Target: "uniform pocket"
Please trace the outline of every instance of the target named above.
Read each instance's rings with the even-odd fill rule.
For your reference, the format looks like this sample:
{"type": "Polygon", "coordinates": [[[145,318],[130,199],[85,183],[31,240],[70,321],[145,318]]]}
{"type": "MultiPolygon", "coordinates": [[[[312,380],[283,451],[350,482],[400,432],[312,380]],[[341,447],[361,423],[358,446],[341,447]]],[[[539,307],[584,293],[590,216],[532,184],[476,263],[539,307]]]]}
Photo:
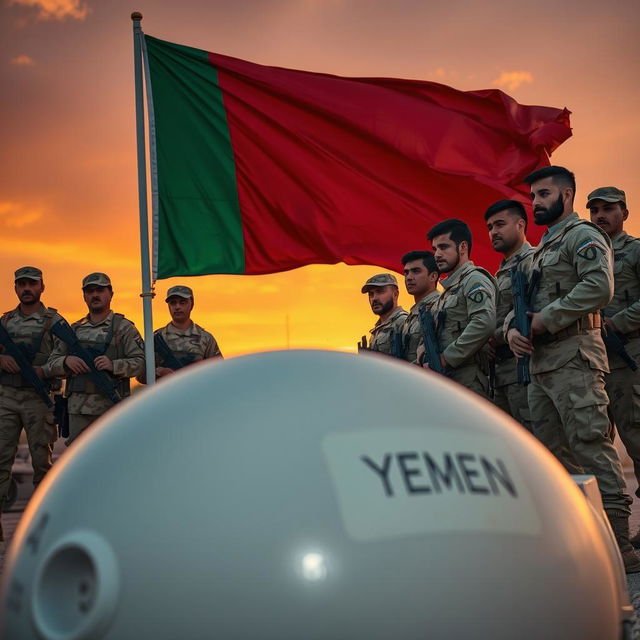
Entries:
{"type": "Polygon", "coordinates": [[[600,440],[604,440],[608,433],[609,425],[609,421],[606,415],[607,398],[605,393],[594,389],[585,389],[585,394],[579,394],[571,392],[568,395],[570,403],[570,408],[575,426],[577,437],[584,442],[588,442],[600,440]]]}
{"type": "Polygon", "coordinates": [[[46,445],[53,444],[57,439],[57,428],[54,422],[54,417],[53,412],[47,412],[45,419],[43,422],[43,428],[41,436],[39,440],[41,444],[46,445]]]}

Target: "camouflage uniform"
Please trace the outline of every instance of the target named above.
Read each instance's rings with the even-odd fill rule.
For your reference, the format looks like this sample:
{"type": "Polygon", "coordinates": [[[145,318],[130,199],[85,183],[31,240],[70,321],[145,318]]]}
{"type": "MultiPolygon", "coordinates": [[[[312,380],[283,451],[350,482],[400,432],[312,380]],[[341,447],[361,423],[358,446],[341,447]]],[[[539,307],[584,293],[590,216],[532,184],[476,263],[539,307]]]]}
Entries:
{"type": "MultiPolygon", "coordinates": [[[[94,350],[94,353],[106,355],[113,363],[113,373],[105,372],[118,382],[117,390],[122,399],[130,394],[129,379],[144,372],[144,346],[141,336],[133,323],[122,316],[111,311],[103,321],[93,325],[87,316],[71,325],[83,347],[94,350]],[[114,321],[117,325],[112,328],[114,321]]],[[[68,398],[69,426],[69,438],[66,442],[70,444],[83,430],[113,406],[113,402],[98,391],[89,374],[68,377],[65,394],[68,398]]],[[[57,339],[55,346],[47,365],[52,374],[57,376],[69,376],[69,371],[63,363],[68,353],[67,344],[57,339]]]]}
{"type": "Polygon", "coordinates": [[[609,238],[597,227],[574,213],[548,229],[532,256],[529,274],[534,269],[540,271],[540,283],[532,301],[533,309],[539,312],[547,332],[533,337],[534,351],[531,357],[531,383],[528,387],[528,397],[534,433],[556,456],[570,473],[589,473],[596,476],[605,508],[613,516],[629,516],[631,500],[628,496],[617,452],[607,436],[609,430],[604,375],[608,370],[607,355],[601,335],[599,309],[610,301],[613,290],[612,252],[609,238]]]}
{"type": "Polygon", "coordinates": [[[428,294],[412,306],[406,318],[402,329],[403,343],[405,350],[405,359],[411,363],[418,364],[417,355],[418,347],[422,340],[422,332],[420,320],[420,312],[423,307],[426,311],[430,311],[440,296],[440,294],[436,289],[428,294]]]}
{"type": "MultiPolygon", "coordinates": [[[[37,486],[51,466],[52,446],[58,436],[54,423],[53,410],[47,407],[39,395],[20,375],[0,371],[0,503],[5,499],[9,486],[11,471],[18,445],[21,429],[25,429],[33,466],[33,483],[37,486]]],[[[1,321],[16,345],[25,347],[33,366],[42,366],[46,384],[53,375],[46,367],[46,363],[53,346],[53,339],[49,330],[52,324],[62,318],[54,309],[45,307],[41,302],[39,309],[34,314],[24,315],[18,308],[4,314],[1,321]]]]}
{"type": "Polygon", "coordinates": [[[513,306],[511,271],[517,264],[524,269],[534,250],[529,243],[525,242],[521,248],[508,259],[502,261],[496,275],[497,290],[496,315],[497,321],[495,335],[495,380],[493,401],[497,406],[510,415],[531,432],[532,429],[527,397],[527,387],[517,383],[517,360],[504,339],[503,322],[513,306]]]}
{"type": "MultiPolygon", "coordinates": [[[[188,364],[209,358],[223,357],[218,345],[213,335],[198,325],[192,322],[190,326],[184,330],[176,328],[171,322],[164,327],[155,331],[154,335],[158,334],[162,337],[173,354],[179,361],[188,364]]],[[[156,350],[156,365],[168,367],[156,350]]]]}
{"type": "Polygon", "coordinates": [[[407,316],[407,312],[400,307],[397,307],[386,321],[383,322],[379,319],[370,331],[371,335],[369,343],[369,349],[389,355],[392,353],[392,342],[395,335],[402,334],[403,325],[407,316]]]}
{"type": "MultiPolygon", "coordinates": [[[[625,347],[628,353],[640,364],[640,240],[629,235],[623,231],[612,239],[614,254],[614,274],[615,290],[613,299],[603,310],[604,315],[612,320],[618,331],[626,342],[625,347]]],[[[634,372],[626,365],[621,356],[613,352],[608,352],[608,360],[610,371],[605,377],[606,390],[610,400],[609,410],[623,443],[633,462],[636,478],[640,479],[640,369],[634,372]]],[[[635,492],[640,498],[640,488],[635,492]]]]}
{"type": "Polygon", "coordinates": [[[489,397],[488,373],[488,359],[480,352],[483,346],[495,331],[496,317],[495,301],[496,297],[496,287],[494,277],[483,269],[474,265],[473,261],[468,261],[441,282],[445,290],[436,302],[432,309],[443,355],[449,367],[451,378],[471,390],[487,398],[489,397]]]}

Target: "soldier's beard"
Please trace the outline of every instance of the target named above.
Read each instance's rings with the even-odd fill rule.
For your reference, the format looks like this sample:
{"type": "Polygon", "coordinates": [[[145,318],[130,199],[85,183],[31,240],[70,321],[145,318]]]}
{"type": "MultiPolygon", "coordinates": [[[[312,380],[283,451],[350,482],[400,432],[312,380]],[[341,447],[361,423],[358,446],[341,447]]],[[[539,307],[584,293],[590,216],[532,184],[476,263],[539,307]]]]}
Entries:
{"type": "Polygon", "coordinates": [[[559,195],[557,201],[547,208],[543,207],[536,207],[534,210],[534,220],[537,225],[549,225],[559,217],[564,212],[564,204],[562,199],[562,195],[559,195]]]}
{"type": "Polygon", "coordinates": [[[460,260],[460,254],[459,249],[460,248],[456,247],[456,258],[455,262],[451,264],[445,263],[445,266],[438,265],[439,267],[440,273],[450,273],[456,270],[459,264],[460,260]]]}
{"type": "Polygon", "coordinates": [[[374,314],[381,316],[387,313],[393,308],[394,304],[393,300],[389,300],[376,310],[373,310],[374,314]]]}

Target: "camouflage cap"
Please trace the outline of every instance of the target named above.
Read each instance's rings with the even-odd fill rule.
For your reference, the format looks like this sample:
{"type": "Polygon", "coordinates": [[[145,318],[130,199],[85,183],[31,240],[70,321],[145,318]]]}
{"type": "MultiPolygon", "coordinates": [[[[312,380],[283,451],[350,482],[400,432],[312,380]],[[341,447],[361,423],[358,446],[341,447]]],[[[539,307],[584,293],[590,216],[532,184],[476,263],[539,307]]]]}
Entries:
{"type": "Polygon", "coordinates": [[[368,279],[363,286],[361,290],[362,293],[367,293],[371,288],[376,287],[383,287],[389,285],[393,285],[399,287],[396,278],[392,274],[386,273],[381,274],[377,274],[368,279]]]}
{"type": "Polygon", "coordinates": [[[599,199],[609,203],[622,202],[626,207],[626,196],[624,191],[615,187],[610,186],[608,187],[604,187],[598,188],[591,192],[588,197],[586,208],[589,208],[593,200],[599,199]]]}
{"type": "Polygon", "coordinates": [[[15,271],[15,281],[21,278],[25,278],[38,281],[42,281],[42,271],[35,267],[30,266],[26,266],[20,268],[15,271]]]}
{"type": "Polygon", "coordinates": [[[109,277],[105,273],[96,272],[88,275],[83,279],[82,284],[83,289],[89,286],[111,286],[111,282],[109,277]]]}
{"type": "Polygon", "coordinates": [[[186,286],[181,285],[177,285],[168,289],[166,298],[165,302],[168,302],[170,297],[175,296],[186,298],[193,298],[193,293],[192,289],[186,286]]]}

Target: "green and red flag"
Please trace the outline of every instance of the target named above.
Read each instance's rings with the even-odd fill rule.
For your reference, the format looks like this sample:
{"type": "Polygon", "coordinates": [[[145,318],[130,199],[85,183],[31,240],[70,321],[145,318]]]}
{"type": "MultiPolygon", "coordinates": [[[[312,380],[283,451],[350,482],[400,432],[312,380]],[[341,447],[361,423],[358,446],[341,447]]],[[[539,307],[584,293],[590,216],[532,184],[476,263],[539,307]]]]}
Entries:
{"type": "Polygon", "coordinates": [[[265,66],[145,36],[151,130],[154,203],[154,270],[156,278],[220,273],[235,274],[267,274],[316,263],[372,264],[398,271],[403,253],[427,247],[426,231],[437,222],[453,216],[467,221],[474,233],[473,259],[482,265],[495,265],[498,257],[489,244],[483,217],[484,209],[497,200],[507,198],[528,202],[528,191],[522,183],[524,175],[548,163],[548,155],[571,135],[567,109],[521,105],[499,90],[461,91],[433,82],[383,78],[351,78],[265,66]]]}

